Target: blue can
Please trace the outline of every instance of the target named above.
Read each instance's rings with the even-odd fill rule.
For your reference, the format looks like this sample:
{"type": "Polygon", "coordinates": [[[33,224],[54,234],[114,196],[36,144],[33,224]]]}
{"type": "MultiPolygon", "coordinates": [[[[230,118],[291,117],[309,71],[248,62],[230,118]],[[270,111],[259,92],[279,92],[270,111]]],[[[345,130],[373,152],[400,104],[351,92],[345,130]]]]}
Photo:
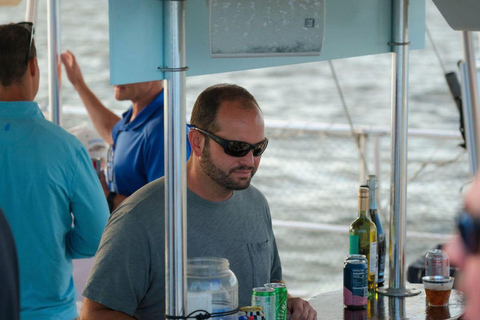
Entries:
{"type": "Polygon", "coordinates": [[[366,309],[368,301],[368,265],[364,260],[354,259],[346,259],[344,266],[344,307],[351,309],[366,309]]]}
{"type": "Polygon", "coordinates": [[[248,320],[248,317],[246,316],[246,312],[242,311],[240,311],[237,313],[238,319],[239,320],[248,320]]]}

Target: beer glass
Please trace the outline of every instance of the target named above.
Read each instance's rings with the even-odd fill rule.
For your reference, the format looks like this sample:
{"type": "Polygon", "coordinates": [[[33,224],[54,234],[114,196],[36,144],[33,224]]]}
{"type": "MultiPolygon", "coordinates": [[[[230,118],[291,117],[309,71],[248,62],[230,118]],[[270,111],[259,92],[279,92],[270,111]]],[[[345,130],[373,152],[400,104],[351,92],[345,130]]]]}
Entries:
{"type": "Polygon", "coordinates": [[[448,305],[448,303],[452,287],[453,287],[454,279],[453,277],[437,276],[426,276],[422,278],[422,280],[425,288],[428,306],[436,307],[440,306],[444,306],[448,305]]]}

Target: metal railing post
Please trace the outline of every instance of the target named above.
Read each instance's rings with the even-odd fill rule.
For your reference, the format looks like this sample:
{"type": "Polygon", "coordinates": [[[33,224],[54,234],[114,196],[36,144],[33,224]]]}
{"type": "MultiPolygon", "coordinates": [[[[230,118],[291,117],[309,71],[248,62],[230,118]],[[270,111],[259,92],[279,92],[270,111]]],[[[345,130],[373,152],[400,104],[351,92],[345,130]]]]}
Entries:
{"type": "Polygon", "coordinates": [[[60,55],[60,19],[59,0],[48,0],[47,10],[48,22],[48,57],[49,79],[49,97],[50,117],[50,121],[58,125],[61,125],[61,109],[60,88],[59,73],[60,55]]]}
{"type": "Polygon", "coordinates": [[[406,288],[405,261],[406,231],[407,178],[407,151],[408,129],[408,60],[409,56],[408,15],[409,0],[393,0],[393,24],[392,28],[393,32],[391,45],[393,49],[392,62],[394,73],[392,77],[392,113],[391,146],[392,150],[390,204],[390,231],[389,236],[390,240],[389,261],[390,272],[389,277],[389,287],[377,289],[379,293],[391,296],[409,296],[419,294],[420,290],[406,288]]]}
{"type": "Polygon", "coordinates": [[[473,123],[472,108],[470,90],[467,67],[465,62],[461,62],[459,65],[461,81],[462,99],[462,106],[464,117],[464,126],[465,132],[466,148],[468,155],[470,167],[470,171],[473,176],[478,168],[475,145],[475,131],[473,123]],[[469,146],[473,146],[472,148],[469,146]]]}
{"type": "Polygon", "coordinates": [[[185,89],[185,2],[165,0],[163,4],[164,48],[164,60],[162,69],[165,73],[165,200],[165,223],[166,228],[165,259],[166,271],[165,278],[165,294],[166,314],[172,316],[184,316],[187,309],[186,302],[186,221],[187,217],[186,198],[186,139],[185,102],[186,98],[185,89]]]}
{"type": "Polygon", "coordinates": [[[37,4],[37,0],[27,0],[26,3],[26,8],[25,21],[30,22],[31,22],[35,25],[36,24],[37,4]]]}
{"type": "Polygon", "coordinates": [[[479,165],[480,147],[480,123],[477,74],[475,60],[475,56],[473,46],[473,41],[472,32],[464,31],[462,33],[464,52],[464,64],[461,66],[462,74],[463,93],[468,94],[463,96],[464,98],[464,119],[466,119],[465,128],[467,143],[467,147],[470,159],[472,172],[475,174],[479,165]]]}

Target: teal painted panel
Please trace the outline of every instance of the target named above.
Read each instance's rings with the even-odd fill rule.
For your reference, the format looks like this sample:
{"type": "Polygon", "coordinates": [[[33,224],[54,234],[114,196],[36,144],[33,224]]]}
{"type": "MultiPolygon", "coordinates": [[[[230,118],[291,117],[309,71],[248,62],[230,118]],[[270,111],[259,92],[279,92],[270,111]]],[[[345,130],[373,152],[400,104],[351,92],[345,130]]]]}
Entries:
{"type": "MultiPolygon", "coordinates": [[[[320,56],[231,58],[210,58],[208,0],[186,0],[186,43],[188,72],[189,76],[285,65],[391,52],[391,47],[387,45],[391,38],[391,20],[392,14],[391,1],[381,0],[325,0],[325,33],[320,56]]],[[[164,58],[159,47],[161,32],[156,33],[152,30],[162,30],[161,7],[163,1],[153,0],[110,0],[110,22],[111,84],[127,83],[160,79],[162,75],[155,69],[164,58]],[[120,18],[111,11],[125,13],[124,17],[120,18]],[[141,11],[134,18],[130,15],[131,11],[141,11]]],[[[425,44],[425,0],[410,1],[409,16],[410,21],[409,32],[412,49],[423,49],[425,44]]]]}
{"type": "Polygon", "coordinates": [[[113,84],[121,84],[159,80],[164,78],[164,73],[156,69],[163,64],[163,1],[153,0],[109,0],[109,17],[110,71],[110,82],[113,84]]]}

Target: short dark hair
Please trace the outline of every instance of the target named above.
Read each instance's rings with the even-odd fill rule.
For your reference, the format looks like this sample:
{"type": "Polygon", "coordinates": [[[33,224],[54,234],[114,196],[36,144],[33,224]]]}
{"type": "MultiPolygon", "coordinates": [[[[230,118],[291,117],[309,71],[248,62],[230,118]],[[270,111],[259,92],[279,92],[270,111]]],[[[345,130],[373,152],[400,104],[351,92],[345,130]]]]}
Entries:
{"type": "Polygon", "coordinates": [[[5,25],[0,25],[0,84],[5,87],[11,85],[12,83],[19,82],[27,70],[28,65],[25,61],[29,61],[36,56],[36,50],[33,38],[30,53],[28,58],[30,34],[27,29],[14,23],[5,25]]]}
{"type": "Polygon", "coordinates": [[[246,108],[250,108],[252,104],[261,112],[257,102],[253,96],[244,88],[237,85],[224,83],[211,86],[204,90],[198,97],[193,107],[190,124],[201,129],[214,133],[220,130],[216,117],[219,108],[222,102],[227,101],[238,101],[243,102],[246,108]]]}

